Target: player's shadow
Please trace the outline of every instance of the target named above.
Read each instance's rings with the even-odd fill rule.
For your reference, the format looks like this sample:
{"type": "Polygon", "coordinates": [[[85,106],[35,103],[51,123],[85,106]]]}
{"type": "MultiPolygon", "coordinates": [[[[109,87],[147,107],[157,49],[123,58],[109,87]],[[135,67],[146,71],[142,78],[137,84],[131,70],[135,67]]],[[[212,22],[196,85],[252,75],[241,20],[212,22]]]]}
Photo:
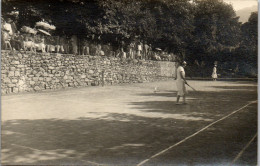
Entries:
{"type": "Polygon", "coordinates": [[[177,93],[177,91],[163,91],[157,90],[159,91],[153,91],[153,93],[142,93],[137,95],[142,96],[149,96],[147,97],[151,96],[155,96],[168,97],[176,97],[177,93]]]}
{"type": "MultiPolygon", "coordinates": [[[[144,96],[150,96],[151,100],[147,101],[135,102],[128,103],[135,109],[141,110],[143,112],[152,112],[160,114],[165,114],[168,116],[173,116],[176,114],[181,114],[186,116],[192,118],[192,117],[201,118],[202,121],[206,119],[215,119],[222,115],[226,114],[226,113],[236,109],[241,105],[245,105],[250,101],[255,101],[257,98],[257,86],[211,86],[213,90],[195,91],[190,91],[187,95],[187,105],[176,105],[176,92],[172,91],[164,91],[156,93],[152,93],[138,94],[144,96]],[[165,97],[165,99],[157,98],[159,97],[165,97]]],[[[189,118],[185,119],[188,120],[189,118]]]]}

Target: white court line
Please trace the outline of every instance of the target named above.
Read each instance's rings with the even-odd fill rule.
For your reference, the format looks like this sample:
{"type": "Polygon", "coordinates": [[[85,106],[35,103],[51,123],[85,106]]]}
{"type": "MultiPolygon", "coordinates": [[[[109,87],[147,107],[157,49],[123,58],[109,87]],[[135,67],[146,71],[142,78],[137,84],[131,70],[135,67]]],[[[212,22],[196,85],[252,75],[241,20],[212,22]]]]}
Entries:
{"type": "Polygon", "coordinates": [[[257,99],[256,101],[253,101],[240,108],[237,110],[236,110],[229,114],[214,122],[213,122],[200,130],[191,135],[180,141],[169,147],[154,155],[149,158],[144,160],[138,164],[136,165],[139,166],[140,166],[144,164],[153,158],[154,158],[160,155],[173,148],[189,139],[193,137],[201,132],[205,130],[211,126],[215,124],[220,121],[221,121],[230,116],[243,109],[249,105],[255,103],[257,103],[257,99]]]}
{"type": "MultiPolygon", "coordinates": [[[[46,151],[32,148],[25,146],[15,144],[11,144],[11,145],[19,147],[28,149],[41,152],[45,152],[46,154],[46,151]]],[[[99,166],[102,166],[104,164],[101,164],[94,162],[81,159],[78,160],[85,162],[99,166]]],[[[74,159],[78,157],[68,157],[70,156],[66,157],[66,158],[70,158],[74,159]]]]}
{"type": "Polygon", "coordinates": [[[256,138],[257,134],[257,132],[254,136],[246,145],[239,153],[231,163],[230,166],[234,164],[242,155],[246,149],[247,149],[254,140],[256,138]]]}

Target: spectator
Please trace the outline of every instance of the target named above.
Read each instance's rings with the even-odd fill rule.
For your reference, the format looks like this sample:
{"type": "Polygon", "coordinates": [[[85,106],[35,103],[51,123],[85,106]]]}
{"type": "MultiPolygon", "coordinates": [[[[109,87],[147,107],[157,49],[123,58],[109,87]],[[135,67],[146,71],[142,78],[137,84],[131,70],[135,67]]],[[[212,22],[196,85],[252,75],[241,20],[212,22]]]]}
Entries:
{"type": "Polygon", "coordinates": [[[212,75],[213,82],[214,81],[218,80],[217,79],[217,65],[214,65],[212,75]]]}
{"type": "Polygon", "coordinates": [[[148,49],[148,54],[147,52],[148,58],[150,61],[152,58],[152,48],[151,44],[149,44],[148,49]]]}
{"type": "Polygon", "coordinates": [[[130,56],[129,54],[130,58],[130,59],[134,59],[135,57],[134,58],[134,53],[135,43],[133,42],[131,42],[129,46],[129,52],[130,56]]]}
{"type": "Polygon", "coordinates": [[[138,42],[137,49],[137,55],[138,59],[142,59],[142,54],[141,56],[142,48],[141,42],[138,42]]]}
{"type": "Polygon", "coordinates": [[[101,51],[102,47],[101,44],[98,44],[96,47],[96,51],[95,55],[101,56],[99,55],[101,55],[101,51]]]}
{"type": "Polygon", "coordinates": [[[60,45],[61,49],[62,54],[63,53],[66,53],[66,42],[65,41],[66,39],[64,35],[60,37],[59,40],[60,45]]]}
{"type": "Polygon", "coordinates": [[[75,55],[79,54],[78,53],[77,38],[77,37],[78,36],[74,35],[71,37],[72,54],[73,53],[75,55]]]}
{"type": "Polygon", "coordinates": [[[86,55],[84,54],[89,55],[89,44],[87,40],[84,40],[83,43],[83,47],[82,51],[83,55],[86,55]]]}
{"type": "Polygon", "coordinates": [[[10,42],[11,38],[9,34],[9,30],[8,32],[6,29],[3,29],[2,32],[2,36],[4,43],[4,49],[8,49],[8,46],[11,51],[12,49],[12,47],[10,42]]]}
{"type": "Polygon", "coordinates": [[[13,30],[11,24],[10,25],[11,20],[9,17],[7,22],[4,21],[3,24],[4,22],[3,27],[7,32],[8,30],[8,33],[11,37],[13,34],[13,30]]]}
{"type": "Polygon", "coordinates": [[[110,54],[110,43],[107,43],[109,44],[105,44],[103,47],[103,50],[105,55],[110,56],[111,52],[110,54]]]}
{"type": "Polygon", "coordinates": [[[17,28],[16,24],[12,19],[8,18],[7,23],[8,21],[11,25],[12,30],[13,34],[17,33],[17,28]]]}
{"type": "Polygon", "coordinates": [[[44,35],[40,34],[37,41],[35,41],[35,45],[38,51],[45,52],[46,52],[46,47],[45,42],[44,35]]]}
{"type": "Polygon", "coordinates": [[[22,44],[24,39],[22,35],[21,35],[19,31],[15,34],[14,34],[12,38],[11,39],[11,44],[12,48],[16,49],[17,50],[21,50],[22,48],[22,44]]]}
{"type": "Polygon", "coordinates": [[[94,55],[96,50],[95,49],[95,45],[92,43],[90,43],[89,47],[90,45],[90,55],[94,56],[92,55],[94,55]]]}
{"type": "Polygon", "coordinates": [[[55,40],[54,38],[55,44],[54,43],[56,50],[57,53],[61,52],[60,39],[60,37],[59,36],[55,36],[55,40]]]}
{"type": "Polygon", "coordinates": [[[149,46],[145,41],[144,48],[144,59],[148,59],[148,52],[149,46]]]}

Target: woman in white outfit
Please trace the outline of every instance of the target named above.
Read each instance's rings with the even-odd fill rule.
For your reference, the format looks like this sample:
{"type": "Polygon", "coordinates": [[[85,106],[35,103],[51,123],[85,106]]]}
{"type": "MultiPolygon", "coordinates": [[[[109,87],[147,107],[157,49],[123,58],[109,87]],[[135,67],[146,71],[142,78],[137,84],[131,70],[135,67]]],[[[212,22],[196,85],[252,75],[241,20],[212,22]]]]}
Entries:
{"type": "Polygon", "coordinates": [[[176,76],[177,76],[176,80],[177,90],[178,90],[177,95],[177,100],[176,104],[180,104],[179,102],[181,95],[183,98],[183,104],[186,104],[186,93],[187,93],[185,85],[187,83],[185,77],[185,72],[184,67],[185,67],[187,63],[184,60],[181,65],[177,68],[177,71],[176,76]]]}
{"type": "Polygon", "coordinates": [[[217,77],[217,65],[214,65],[213,71],[212,75],[213,81],[216,81],[217,77]]]}

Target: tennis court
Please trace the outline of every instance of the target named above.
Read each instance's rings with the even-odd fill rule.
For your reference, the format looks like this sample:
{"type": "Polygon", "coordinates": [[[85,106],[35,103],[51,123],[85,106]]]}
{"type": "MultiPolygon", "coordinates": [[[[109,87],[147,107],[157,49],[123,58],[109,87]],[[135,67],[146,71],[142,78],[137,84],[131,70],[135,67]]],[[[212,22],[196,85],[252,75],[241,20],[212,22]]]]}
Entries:
{"type": "Polygon", "coordinates": [[[236,165],[257,165],[257,83],[252,81],[197,81],[193,80],[187,81],[198,91],[193,91],[188,87],[187,105],[175,105],[176,97],[176,86],[174,80],[160,82],[100,87],[91,87],[63,90],[52,92],[31,93],[2,96],[2,164],[65,165],[140,165],[236,165]],[[154,87],[158,87],[158,91],[154,93],[154,87]]]}

